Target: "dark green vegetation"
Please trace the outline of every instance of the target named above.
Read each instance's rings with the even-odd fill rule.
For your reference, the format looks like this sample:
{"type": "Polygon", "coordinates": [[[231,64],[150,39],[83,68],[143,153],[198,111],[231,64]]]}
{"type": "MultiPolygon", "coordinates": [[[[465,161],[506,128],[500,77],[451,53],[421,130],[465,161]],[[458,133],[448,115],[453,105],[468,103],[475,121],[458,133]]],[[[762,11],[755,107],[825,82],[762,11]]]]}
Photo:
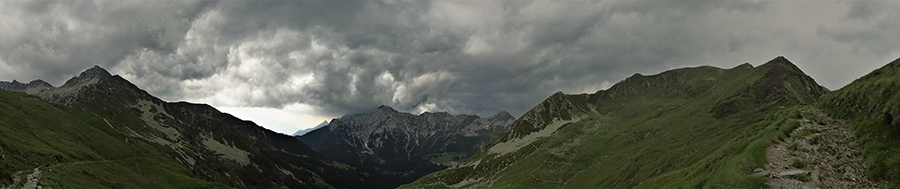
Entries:
{"type": "Polygon", "coordinates": [[[103,119],[93,114],[61,106],[52,105],[39,98],[22,93],[15,93],[0,89],[0,152],[4,156],[0,181],[0,185],[11,185],[15,176],[24,181],[26,174],[31,174],[34,167],[42,170],[41,185],[45,187],[72,188],[70,187],[89,188],[116,187],[121,188],[218,188],[227,186],[208,182],[192,177],[190,172],[169,156],[154,149],[151,143],[144,140],[135,140],[114,130],[104,123],[103,119]],[[16,175],[11,175],[18,171],[24,171],[16,175]]]}
{"type": "MultiPolygon", "coordinates": [[[[22,93],[14,94],[4,91],[9,97],[1,102],[9,107],[0,113],[4,117],[0,129],[4,129],[0,148],[12,166],[7,171],[23,171],[27,174],[37,167],[44,169],[39,185],[69,187],[144,188],[174,187],[180,188],[215,187],[262,188],[335,188],[386,187],[378,181],[351,167],[329,159],[290,136],[279,134],[221,112],[207,105],[184,103],[168,103],[152,96],[120,77],[111,75],[101,68],[95,67],[70,80],[59,88],[48,88],[44,85],[5,83],[3,88],[24,91],[41,97],[26,96],[22,93]],[[60,104],[54,106],[44,101],[60,104]]],[[[5,184],[11,179],[4,179],[5,184]]]]}
{"type": "Polygon", "coordinates": [[[841,89],[822,96],[820,105],[830,114],[836,117],[846,119],[856,127],[856,133],[863,145],[863,153],[865,157],[869,176],[874,179],[887,182],[888,186],[894,188],[900,188],[900,165],[900,58],[858,79],[841,89]]]}
{"type": "Polygon", "coordinates": [[[332,159],[354,166],[383,178],[387,182],[394,187],[411,182],[429,173],[440,170],[464,161],[485,143],[505,129],[515,118],[503,111],[494,116],[484,118],[474,115],[459,115],[453,116],[445,112],[433,113],[428,112],[418,115],[399,112],[387,106],[382,106],[373,112],[367,114],[355,115],[333,120],[327,127],[315,130],[297,138],[332,159]]]}
{"type": "Polygon", "coordinates": [[[764,167],[766,146],[771,142],[785,137],[798,126],[799,109],[805,104],[813,104],[826,90],[783,57],[778,57],[756,68],[746,64],[730,69],[703,67],[677,69],[650,76],[634,75],[608,89],[592,94],[569,95],[556,93],[517,120],[505,131],[461,165],[430,174],[404,187],[417,188],[446,187],[546,188],[550,187],[583,188],[753,188],[766,187],[764,178],[750,176],[752,169],[764,167]]]}

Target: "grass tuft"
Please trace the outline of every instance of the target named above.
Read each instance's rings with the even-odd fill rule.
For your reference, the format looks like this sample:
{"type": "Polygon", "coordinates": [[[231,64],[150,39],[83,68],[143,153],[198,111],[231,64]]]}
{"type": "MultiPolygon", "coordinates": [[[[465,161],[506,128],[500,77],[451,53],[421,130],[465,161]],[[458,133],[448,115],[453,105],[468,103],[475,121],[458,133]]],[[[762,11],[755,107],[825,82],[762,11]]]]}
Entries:
{"type": "Polygon", "coordinates": [[[793,157],[791,160],[792,164],[791,165],[796,168],[806,168],[807,164],[807,163],[800,158],[798,157],[793,157]]]}

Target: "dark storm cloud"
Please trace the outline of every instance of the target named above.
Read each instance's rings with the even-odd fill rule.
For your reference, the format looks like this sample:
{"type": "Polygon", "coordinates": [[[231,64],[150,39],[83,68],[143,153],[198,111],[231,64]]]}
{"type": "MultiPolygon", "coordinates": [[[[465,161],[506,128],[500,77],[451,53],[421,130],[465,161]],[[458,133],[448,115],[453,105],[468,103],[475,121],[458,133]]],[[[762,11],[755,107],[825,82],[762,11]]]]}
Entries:
{"type": "Polygon", "coordinates": [[[21,73],[18,77],[33,79],[37,76],[55,83],[60,83],[65,79],[73,75],[73,70],[82,70],[93,65],[112,66],[130,54],[135,53],[135,49],[145,48],[163,53],[171,53],[179,46],[185,33],[191,26],[192,20],[202,13],[205,7],[212,3],[206,2],[171,2],[145,3],[130,1],[121,2],[111,1],[88,2],[78,1],[4,1],[0,7],[3,11],[2,23],[4,29],[0,31],[0,58],[21,73]]]}
{"type": "MultiPolygon", "coordinates": [[[[840,75],[830,69],[849,67],[842,63],[848,60],[878,63],[898,53],[897,39],[898,23],[890,2],[842,3],[719,1],[662,2],[658,1],[594,1],[572,2],[506,1],[295,1],[153,2],[4,2],[2,24],[4,37],[0,37],[0,67],[23,72],[13,77],[54,78],[56,83],[94,64],[105,66],[158,96],[168,100],[192,100],[222,106],[284,107],[299,104],[311,106],[319,116],[335,116],[366,111],[383,104],[410,111],[436,111],[488,115],[505,110],[519,116],[554,92],[593,93],[635,73],[652,74],[672,68],[702,65],[729,67],[746,62],[757,64],[776,56],[785,55],[833,90],[859,75],[840,75]]],[[[876,65],[852,65],[859,73],[876,65]]]]}

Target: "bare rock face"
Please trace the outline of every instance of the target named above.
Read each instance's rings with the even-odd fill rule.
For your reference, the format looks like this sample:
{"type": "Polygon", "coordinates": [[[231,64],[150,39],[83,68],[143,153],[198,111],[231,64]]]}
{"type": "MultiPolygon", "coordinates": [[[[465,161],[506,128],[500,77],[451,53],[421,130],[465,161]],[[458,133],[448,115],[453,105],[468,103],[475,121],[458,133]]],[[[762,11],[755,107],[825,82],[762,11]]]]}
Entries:
{"type": "Polygon", "coordinates": [[[493,116],[484,118],[474,115],[451,115],[445,112],[432,113],[428,112],[417,115],[399,112],[388,106],[380,106],[374,111],[367,114],[348,116],[332,120],[329,125],[297,137],[306,144],[324,154],[328,157],[382,176],[387,181],[395,186],[412,181],[429,173],[459,164],[464,161],[485,143],[505,129],[515,118],[503,111],[493,116]]]}
{"type": "Polygon", "coordinates": [[[96,84],[103,79],[114,77],[104,69],[98,66],[95,66],[83,72],[78,76],[69,79],[66,83],[59,87],[55,87],[48,83],[40,79],[32,81],[27,84],[24,84],[17,81],[7,82],[0,82],[0,88],[11,91],[24,92],[28,94],[35,95],[40,97],[48,102],[60,105],[67,105],[77,98],[81,91],[86,87],[96,84]]]}

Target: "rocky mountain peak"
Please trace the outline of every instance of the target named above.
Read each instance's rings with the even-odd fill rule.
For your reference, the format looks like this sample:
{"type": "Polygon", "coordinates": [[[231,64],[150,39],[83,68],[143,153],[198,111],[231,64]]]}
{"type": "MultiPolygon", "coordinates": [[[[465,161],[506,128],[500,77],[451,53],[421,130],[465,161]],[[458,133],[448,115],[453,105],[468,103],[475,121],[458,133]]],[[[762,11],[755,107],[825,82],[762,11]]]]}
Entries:
{"type": "Polygon", "coordinates": [[[774,68],[779,69],[783,69],[786,71],[794,72],[803,73],[796,65],[786,58],[782,56],[778,56],[760,66],[760,68],[767,68],[771,69],[774,68]]]}
{"type": "Polygon", "coordinates": [[[96,65],[92,67],[83,72],[82,75],[96,75],[103,76],[103,75],[107,76],[111,76],[111,74],[106,70],[98,65],[96,65]]]}
{"type": "Polygon", "coordinates": [[[3,89],[13,91],[24,92],[30,94],[34,94],[54,88],[53,86],[46,82],[42,80],[38,79],[30,82],[26,84],[14,80],[10,82],[0,82],[0,89],[3,89]]]}
{"type": "MultiPolygon", "coordinates": [[[[28,83],[27,85],[32,86],[51,87],[52,87],[52,85],[40,79],[36,79],[38,80],[34,80],[28,83]]],[[[15,83],[15,80],[14,81],[15,83]]]]}
{"type": "Polygon", "coordinates": [[[439,117],[451,117],[452,115],[446,112],[425,112],[420,115],[428,116],[439,117]]]}
{"type": "Polygon", "coordinates": [[[480,146],[504,130],[515,118],[503,111],[491,118],[484,118],[474,115],[452,115],[446,112],[427,112],[417,115],[399,111],[387,106],[380,106],[371,113],[347,116],[334,120],[328,124],[327,129],[317,129],[297,137],[307,145],[340,162],[349,164],[384,177],[395,186],[410,182],[426,174],[458,164],[478,150],[480,146]]]}
{"type": "Polygon", "coordinates": [[[502,111],[490,117],[490,119],[505,119],[510,118],[515,119],[512,115],[505,111],[502,111]]]}
{"type": "Polygon", "coordinates": [[[144,96],[150,96],[148,94],[121,77],[113,76],[104,69],[98,66],[94,66],[81,73],[77,76],[73,77],[60,87],[55,87],[48,83],[40,79],[32,81],[27,84],[23,84],[18,81],[6,82],[0,82],[0,88],[7,90],[23,92],[29,94],[38,96],[47,101],[56,104],[63,105],[67,105],[71,102],[79,98],[86,89],[104,81],[116,81],[106,83],[114,83],[118,86],[107,86],[106,89],[113,89],[126,90],[139,93],[144,96]]]}
{"type": "Polygon", "coordinates": [[[68,80],[62,87],[66,87],[79,85],[84,84],[92,84],[98,82],[99,80],[108,78],[112,76],[108,71],[96,65],[95,66],[86,70],[79,75],[68,80]]]}
{"type": "Polygon", "coordinates": [[[376,110],[376,112],[393,113],[396,112],[399,112],[394,109],[394,108],[384,105],[381,105],[376,110]]]}

